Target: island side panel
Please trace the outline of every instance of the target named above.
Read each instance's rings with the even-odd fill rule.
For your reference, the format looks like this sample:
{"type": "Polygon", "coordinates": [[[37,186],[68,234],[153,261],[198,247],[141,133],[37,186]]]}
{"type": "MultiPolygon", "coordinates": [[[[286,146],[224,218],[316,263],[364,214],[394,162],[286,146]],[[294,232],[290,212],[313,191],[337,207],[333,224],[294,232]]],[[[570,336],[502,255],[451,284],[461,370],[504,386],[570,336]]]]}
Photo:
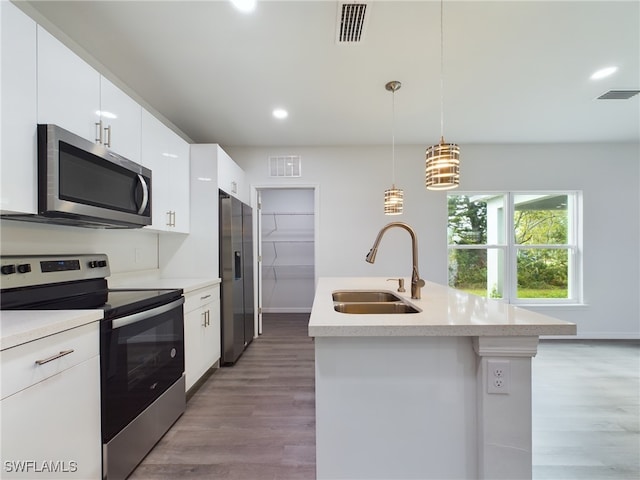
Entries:
{"type": "Polygon", "coordinates": [[[490,480],[532,479],[532,457],[531,358],[537,353],[538,337],[528,337],[478,337],[474,339],[474,346],[480,362],[477,375],[478,423],[478,478],[490,480]],[[506,391],[490,387],[496,381],[495,368],[506,370],[505,381],[506,391]]]}
{"type": "Polygon", "coordinates": [[[475,478],[478,472],[476,385],[478,360],[469,337],[316,337],[315,341],[316,361],[316,449],[317,479],[416,479],[433,478],[444,479],[475,478]]]}

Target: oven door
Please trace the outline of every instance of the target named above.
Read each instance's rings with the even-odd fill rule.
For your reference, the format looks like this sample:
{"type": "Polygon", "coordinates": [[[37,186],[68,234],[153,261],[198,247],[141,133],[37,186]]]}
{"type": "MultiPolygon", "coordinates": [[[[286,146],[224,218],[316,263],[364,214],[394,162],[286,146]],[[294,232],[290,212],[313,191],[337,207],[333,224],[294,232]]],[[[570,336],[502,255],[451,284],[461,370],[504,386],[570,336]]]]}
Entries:
{"type": "Polygon", "coordinates": [[[181,377],[184,371],[184,342],[183,309],[184,297],[167,304],[120,318],[106,320],[102,321],[101,346],[102,433],[104,443],[110,440],[181,377]]]}

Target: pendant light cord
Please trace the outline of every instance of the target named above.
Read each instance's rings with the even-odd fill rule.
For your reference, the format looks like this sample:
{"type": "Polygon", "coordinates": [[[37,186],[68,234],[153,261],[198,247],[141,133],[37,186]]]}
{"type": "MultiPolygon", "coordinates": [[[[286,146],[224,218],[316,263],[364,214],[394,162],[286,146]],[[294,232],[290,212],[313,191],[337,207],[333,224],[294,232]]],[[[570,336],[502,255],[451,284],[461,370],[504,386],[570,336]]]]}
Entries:
{"type": "Polygon", "coordinates": [[[395,88],[392,92],[392,184],[395,189],[395,88]]]}
{"type": "Polygon", "coordinates": [[[440,121],[441,133],[441,143],[444,143],[444,52],[443,18],[443,6],[444,0],[441,0],[440,5],[440,47],[441,45],[440,54],[440,97],[441,117],[440,121]]]}

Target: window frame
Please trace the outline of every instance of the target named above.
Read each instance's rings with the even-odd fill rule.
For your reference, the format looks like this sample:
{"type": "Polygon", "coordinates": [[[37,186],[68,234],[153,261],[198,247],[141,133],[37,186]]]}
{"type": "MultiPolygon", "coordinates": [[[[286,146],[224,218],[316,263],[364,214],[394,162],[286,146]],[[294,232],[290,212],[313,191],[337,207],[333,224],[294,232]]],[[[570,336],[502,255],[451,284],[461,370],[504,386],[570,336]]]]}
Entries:
{"type": "MultiPolygon", "coordinates": [[[[503,232],[494,232],[504,239],[504,243],[464,244],[460,245],[449,243],[449,221],[447,215],[447,269],[450,269],[449,254],[450,250],[484,250],[488,254],[490,250],[502,251],[504,264],[502,268],[502,298],[493,298],[499,301],[516,305],[547,306],[574,305],[583,303],[582,280],[582,227],[581,223],[582,213],[582,192],[575,190],[546,190],[542,191],[530,190],[514,191],[472,191],[448,192],[447,197],[447,206],[449,197],[456,196],[479,197],[502,197],[504,212],[503,232]],[[566,195],[568,200],[567,211],[567,244],[516,244],[514,219],[515,207],[515,197],[524,195],[566,195]],[[517,260],[519,250],[550,249],[567,250],[568,271],[567,276],[567,298],[517,298],[518,284],[517,260]]],[[[488,291],[485,298],[492,298],[488,291]]]]}

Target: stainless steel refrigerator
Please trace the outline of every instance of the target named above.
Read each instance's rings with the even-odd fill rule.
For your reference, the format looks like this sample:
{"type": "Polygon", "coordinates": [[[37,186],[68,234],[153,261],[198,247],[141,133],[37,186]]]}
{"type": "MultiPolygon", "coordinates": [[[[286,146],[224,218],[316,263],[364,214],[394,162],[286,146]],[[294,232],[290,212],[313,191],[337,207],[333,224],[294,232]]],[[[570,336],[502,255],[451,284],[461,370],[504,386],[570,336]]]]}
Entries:
{"type": "Polygon", "coordinates": [[[219,194],[219,237],[219,254],[220,276],[222,280],[221,289],[221,361],[222,365],[231,365],[236,362],[248,344],[252,341],[254,334],[253,255],[252,208],[221,190],[219,194]]]}

